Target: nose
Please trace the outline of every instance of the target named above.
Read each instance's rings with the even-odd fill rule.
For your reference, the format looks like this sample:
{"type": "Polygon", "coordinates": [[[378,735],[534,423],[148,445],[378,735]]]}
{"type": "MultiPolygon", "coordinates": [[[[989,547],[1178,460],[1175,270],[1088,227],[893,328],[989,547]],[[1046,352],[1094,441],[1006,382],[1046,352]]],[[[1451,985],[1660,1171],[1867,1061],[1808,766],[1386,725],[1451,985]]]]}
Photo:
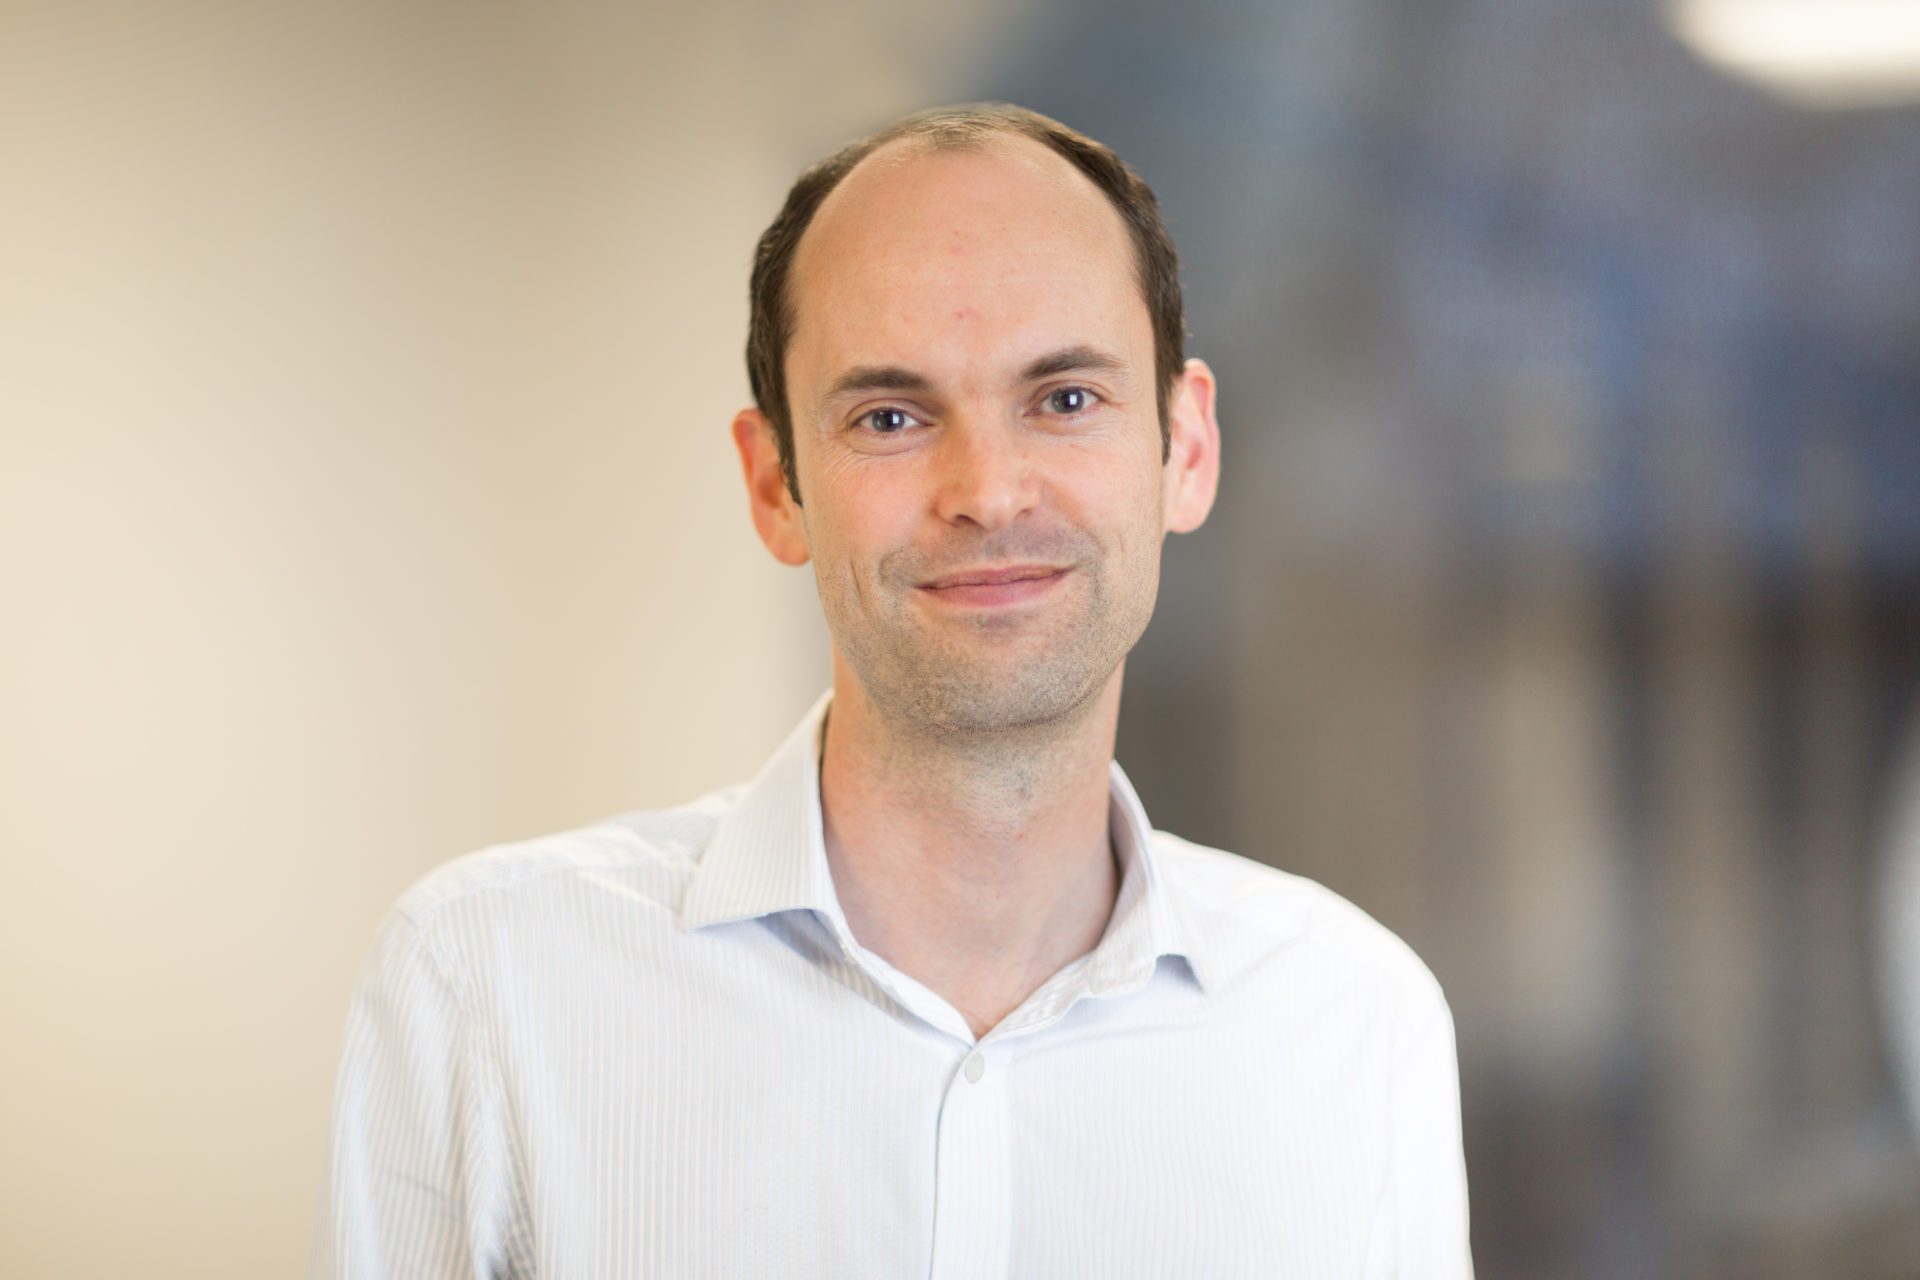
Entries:
{"type": "Polygon", "coordinates": [[[937,511],[948,523],[972,523],[989,532],[1004,528],[1037,503],[1039,491],[1038,479],[1016,427],[998,422],[971,419],[949,422],[940,445],[937,511]]]}

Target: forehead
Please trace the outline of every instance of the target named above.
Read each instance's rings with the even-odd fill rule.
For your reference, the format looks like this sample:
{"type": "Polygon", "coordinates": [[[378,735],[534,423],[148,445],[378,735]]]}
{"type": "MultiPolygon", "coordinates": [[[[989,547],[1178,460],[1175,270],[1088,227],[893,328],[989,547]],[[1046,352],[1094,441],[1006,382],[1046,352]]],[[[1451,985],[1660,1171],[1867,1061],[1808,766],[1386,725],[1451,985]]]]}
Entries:
{"type": "Polygon", "coordinates": [[[1027,315],[1036,300],[1071,297],[1085,308],[1137,310],[1140,325],[1147,322],[1127,225],[1106,195],[1066,159],[1040,143],[1018,135],[1001,135],[961,148],[937,149],[912,138],[888,144],[861,162],[822,203],[795,254],[792,296],[795,319],[793,347],[819,348],[882,321],[898,327],[923,313],[962,311],[1003,328],[1027,315]]]}

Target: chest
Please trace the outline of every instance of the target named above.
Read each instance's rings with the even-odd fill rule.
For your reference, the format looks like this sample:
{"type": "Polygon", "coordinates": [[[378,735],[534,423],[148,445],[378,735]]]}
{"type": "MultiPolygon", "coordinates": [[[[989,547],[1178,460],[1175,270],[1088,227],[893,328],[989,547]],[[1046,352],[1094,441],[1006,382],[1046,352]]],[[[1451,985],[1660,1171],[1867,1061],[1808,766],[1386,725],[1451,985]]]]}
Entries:
{"type": "Polygon", "coordinates": [[[929,1027],[820,957],[794,953],[794,964],[691,967],[654,982],[645,971],[544,995],[523,1007],[523,1025],[502,1040],[502,1081],[532,1248],[541,1276],[846,1276],[1015,1277],[1358,1274],[1384,1175],[1386,1142],[1371,1049],[1360,1036],[1346,1052],[1327,1035],[1302,1035],[1226,1003],[1207,1010],[1171,978],[1121,1001],[1084,1001],[1052,1028],[974,1049],[929,1027]]]}

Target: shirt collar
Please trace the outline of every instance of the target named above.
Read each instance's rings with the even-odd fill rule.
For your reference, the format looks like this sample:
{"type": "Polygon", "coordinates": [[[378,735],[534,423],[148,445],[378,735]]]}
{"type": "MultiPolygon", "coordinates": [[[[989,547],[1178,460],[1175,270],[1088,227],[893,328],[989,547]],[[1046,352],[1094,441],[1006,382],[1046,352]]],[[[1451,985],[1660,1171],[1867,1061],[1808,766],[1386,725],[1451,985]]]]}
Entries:
{"type": "MultiPolygon", "coordinates": [[[[679,916],[684,930],[796,910],[817,911],[842,938],[849,936],[826,858],[819,787],[821,726],[832,698],[823,695],[721,818],[682,899],[679,916]]],[[[1073,984],[1081,994],[1120,994],[1144,984],[1161,956],[1181,956],[1204,990],[1209,979],[1203,941],[1155,856],[1152,831],[1142,804],[1117,762],[1110,763],[1110,830],[1123,878],[1107,930],[1095,950],[1058,976],[1080,969],[1073,984]]]]}
{"type": "MultiPolygon", "coordinates": [[[[1090,957],[1097,967],[1124,970],[1142,962],[1149,968],[1163,955],[1182,957],[1203,989],[1210,984],[1211,977],[1204,939],[1156,853],[1153,830],[1141,801],[1117,761],[1109,764],[1110,830],[1122,872],[1122,881],[1107,932],[1090,957]]],[[[1102,983],[1093,978],[1090,985],[1098,992],[1102,983]]]]}
{"type": "Polygon", "coordinates": [[[815,910],[838,922],[843,920],[826,858],[819,793],[818,758],[822,723],[831,700],[831,693],[822,696],[720,819],[681,902],[680,923],[685,930],[792,910],[815,910]]]}

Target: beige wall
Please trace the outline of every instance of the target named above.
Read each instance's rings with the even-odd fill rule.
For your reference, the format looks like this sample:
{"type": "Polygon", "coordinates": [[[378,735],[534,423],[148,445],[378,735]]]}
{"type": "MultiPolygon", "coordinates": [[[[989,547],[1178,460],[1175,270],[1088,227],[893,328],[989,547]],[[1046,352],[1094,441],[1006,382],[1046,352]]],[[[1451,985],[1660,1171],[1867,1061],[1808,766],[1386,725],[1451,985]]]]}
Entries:
{"type": "Polygon", "coordinates": [[[893,5],[877,27],[857,4],[712,4],[672,23],[640,6],[78,5],[0,7],[0,1072],[0,1273],[9,1276],[282,1276],[300,1268],[319,1181],[331,1073],[348,990],[371,931],[392,897],[433,864],[475,846],[689,796],[748,774],[825,680],[825,647],[806,575],[778,568],[752,538],[725,428],[746,393],[739,357],[749,245],[808,152],[938,93],[978,29],[930,4],[893,5]]]}

